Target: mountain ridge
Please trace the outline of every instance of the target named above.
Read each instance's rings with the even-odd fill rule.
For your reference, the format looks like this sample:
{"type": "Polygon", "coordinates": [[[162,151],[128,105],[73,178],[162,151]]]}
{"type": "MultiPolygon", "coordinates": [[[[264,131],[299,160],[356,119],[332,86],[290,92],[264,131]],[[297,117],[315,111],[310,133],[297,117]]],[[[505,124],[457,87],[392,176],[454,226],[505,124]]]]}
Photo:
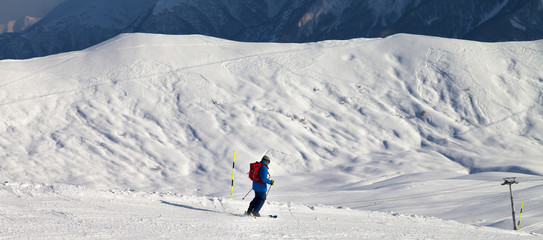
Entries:
{"type": "Polygon", "coordinates": [[[199,34],[239,41],[256,42],[312,42],[326,40],[342,40],[356,38],[366,38],[383,37],[398,33],[405,33],[492,42],[497,41],[521,41],[543,39],[543,0],[505,0],[497,2],[483,2],[464,0],[442,4],[427,0],[412,1],[394,1],[390,0],[375,2],[363,0],[340,1],[336,0],[252,1],[244,1],[234,4],[221,0],[208,1],[164,0],[148,0],[135,2],[126,0],[105,1],[99,0],[90,2],[81,0],[70,0],[61,4],[35,25],[21,32],[0,35],[0,59],[22,59],[87,48],[122,33],[136,32],[170,34],[199,34]]]}

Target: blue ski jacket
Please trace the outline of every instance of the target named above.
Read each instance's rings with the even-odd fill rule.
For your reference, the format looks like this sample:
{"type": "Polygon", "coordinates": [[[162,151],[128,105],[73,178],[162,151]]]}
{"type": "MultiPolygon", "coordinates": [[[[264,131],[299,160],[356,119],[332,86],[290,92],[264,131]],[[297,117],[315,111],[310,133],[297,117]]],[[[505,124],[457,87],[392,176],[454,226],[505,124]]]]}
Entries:
{"type": "Polygon", "coordinates": [[[260,167],[259,171],[259,175],[260,179],[265,183],[255,182],[253,180],[253,184],[252,189],[256,192],[267,192],[267,184],[271,184],[271,180],[268,177],[268,166],[265,161],[261,163],[265,166],[260,167]]]}

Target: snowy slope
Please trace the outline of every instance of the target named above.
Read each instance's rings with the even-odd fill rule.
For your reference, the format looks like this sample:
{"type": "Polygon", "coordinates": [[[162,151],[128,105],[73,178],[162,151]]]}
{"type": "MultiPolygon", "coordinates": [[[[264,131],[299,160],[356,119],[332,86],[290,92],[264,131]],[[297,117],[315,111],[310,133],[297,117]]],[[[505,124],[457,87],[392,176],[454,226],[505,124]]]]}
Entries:
{"type": "MultiPolygon", "coordinates": [[[[97,46],[81,51],[25,60],[0,60],[0,111],[5,114],[0,115],[0,178],[10,183],[69,184],[104,191],[129,188],[149,192],[168,192],[215,197],[229,197],[232,160],[232,152],[236,151],[235,199],[239,199],[251,188],[247,177],[248,163],[257,160],[265,153],[273,157],[270,173],[277,183],[272,190],[270,201],[312,205],[323,204],[369,210],[392,211],[408,215],[419,214],[467,223],[511,229],[508,188],[500,185],[503,177],[516,176],[521,183],[515,186],[517,214],[521,201],[526,201],[522,224],[528,232],[543,233],[543,212],[537,207],[542,205],[543,103],[543,45],[541,41],[491,44],[399,34],[385,39],[361,39],[304,44],[242,43],[201,36],[173,36],[142,34],[125,34],[97,46]]],[[[28,202],[39,201],[43,194],[39,194],[28,202]]]]}
{"type": "Polygon", "coordinates": [[[300,204],[271,202],[265,206],[266,211],[278,214],[277,219],[265,218],[260,219],[230,215],[244,210],[247,204],[237,200],[212,197],[198,197],[167,193],[145,193],[131,190],[102,192],[68,185],[20,184],[0,184],[0,196],[3,204],[10,207],[1,209],[0,232],[1,239],[252,239],[256,238],[267,239],[490,239],[541,239],[540,236],[523,232],[509,231],[470,225],[423,216],[361,211],[321,206],[309,206],[300,204]]]}

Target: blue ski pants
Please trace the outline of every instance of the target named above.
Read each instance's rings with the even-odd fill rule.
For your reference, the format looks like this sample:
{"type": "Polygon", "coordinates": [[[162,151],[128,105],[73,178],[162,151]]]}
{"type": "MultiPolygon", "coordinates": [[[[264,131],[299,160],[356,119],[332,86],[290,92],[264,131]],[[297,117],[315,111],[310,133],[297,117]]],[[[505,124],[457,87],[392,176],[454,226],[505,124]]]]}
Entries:
{"type": "Polygon", "coordinates": [[[251,202],[250,201],[249,210],[247,210],[255,214],[259,212],[263,205],[265,201],[266,197],[266,192],[259,192],[255,191],[255,196],[251,202]]]}

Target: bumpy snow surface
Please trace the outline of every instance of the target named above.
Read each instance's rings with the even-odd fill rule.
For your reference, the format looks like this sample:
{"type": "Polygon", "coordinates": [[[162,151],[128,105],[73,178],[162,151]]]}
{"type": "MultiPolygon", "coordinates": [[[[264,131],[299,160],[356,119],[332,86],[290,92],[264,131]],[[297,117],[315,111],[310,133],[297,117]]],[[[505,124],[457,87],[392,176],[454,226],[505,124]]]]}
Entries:
{"type": "Polygon", "coordinates": [[[0,238],[125,238],[129,239],[192,238],[250,239],[255,238],[336,239],[540,239],[543,232],[543,80],[543,41],[492,44],[408,35],[397,35],[384,39],[361,39],[300,44],[262,43],[240,43],[202,36],[173,36],[142,34],[125,34],[89,49],[27,60],[0,60],[0,238]],[[250,163],[259,160],[264,153],[271,157],[270,174],[275,181],[261,214],[277,214],[277,219],[234,216],[245,211],[252,194],[242,201],[251,184],[246,174],[250,163]],[[513,231],[509,187],[501,185],[504,177],[515,177],[519,184],[512,185],[516,220],[524,203],[519,231],[513,231]],[[233,200],[230,193],[234,150],[236,159],[233,200]]]}

